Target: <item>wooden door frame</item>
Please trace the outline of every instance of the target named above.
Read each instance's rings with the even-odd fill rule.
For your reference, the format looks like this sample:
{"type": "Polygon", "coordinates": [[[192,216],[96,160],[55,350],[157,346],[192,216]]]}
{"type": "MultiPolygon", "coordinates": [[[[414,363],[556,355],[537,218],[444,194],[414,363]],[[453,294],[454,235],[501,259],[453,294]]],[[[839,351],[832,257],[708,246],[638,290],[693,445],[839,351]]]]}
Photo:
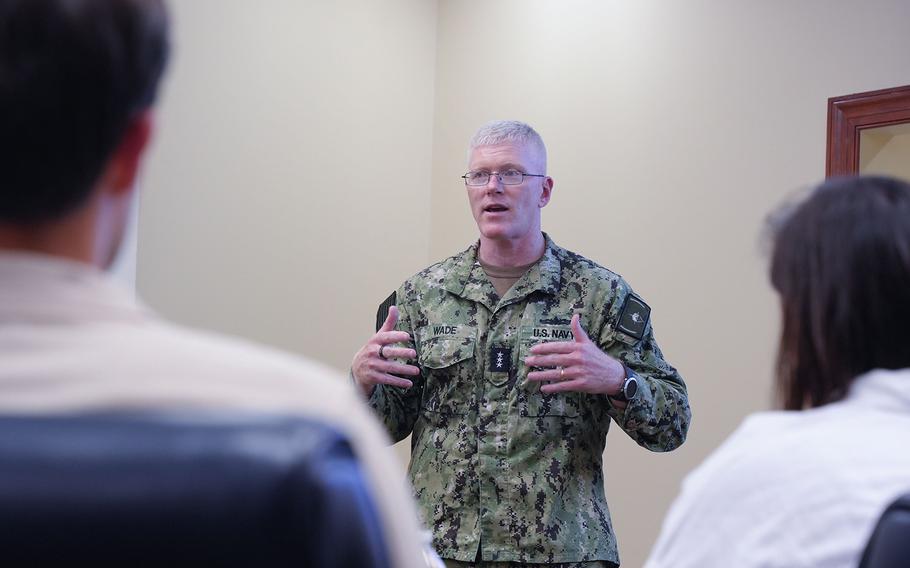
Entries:
{"type": "Polygon", "coordinates": [[[859,163],[859,144],[861,131],[865,129],[905,123],[910,123],[910,85],[829,98],[828,107],[826,177],[857,174],[859,163]]]}

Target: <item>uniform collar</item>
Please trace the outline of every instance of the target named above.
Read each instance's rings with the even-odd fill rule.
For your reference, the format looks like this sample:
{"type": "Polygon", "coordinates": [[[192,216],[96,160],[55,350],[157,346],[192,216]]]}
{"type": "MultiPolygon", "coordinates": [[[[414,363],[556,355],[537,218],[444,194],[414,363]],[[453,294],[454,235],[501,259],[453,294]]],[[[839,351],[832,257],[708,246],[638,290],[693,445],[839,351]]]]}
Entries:
{"type": "Polygon", "coordinates": [[[495,289],[477,259],[479,240],[467,249],[451,258],[442,287],[450,292],[463,298],[483,304],[492,312],[499,306],[503,306],[520,301],[536,291],[555,296],[559,288],[563,253],[563,249],[557,246],[545,232],[545,250],[543,255],[515,284],[503,298],[499,299],[495,289]]]}

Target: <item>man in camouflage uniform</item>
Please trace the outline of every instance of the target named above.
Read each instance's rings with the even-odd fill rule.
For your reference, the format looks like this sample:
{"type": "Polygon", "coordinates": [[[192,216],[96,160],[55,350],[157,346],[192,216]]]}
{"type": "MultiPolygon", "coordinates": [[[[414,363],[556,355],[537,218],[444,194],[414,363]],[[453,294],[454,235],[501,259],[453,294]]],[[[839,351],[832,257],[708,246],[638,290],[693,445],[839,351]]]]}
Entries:
{"type": "Polygon", "coordinates": [[[353,359],[352,374],[396,441],[413,434],[409,476],[425,521],[433,530],[435,547],[449,567],[537,565],[593,568],[619,565],[619,556],[604,493],[602,456],[611,419],[641,446],[653,451],[670,451],[683,443],[691,419],[685,384],[675,369],[665,362],[649,325],[650,310],[621,277],[583,257],[558,247],[540,228],[540,209],[549,202],[554,182],[546,173],[546,150],[538,134],[527,124],[505,121],[484,125],[472,140],[466,185],[470,204],[480,232],[480,240],[465,251],[428,268],[407,280],[383,305],[389,311],[379,330],[353,359]]]}

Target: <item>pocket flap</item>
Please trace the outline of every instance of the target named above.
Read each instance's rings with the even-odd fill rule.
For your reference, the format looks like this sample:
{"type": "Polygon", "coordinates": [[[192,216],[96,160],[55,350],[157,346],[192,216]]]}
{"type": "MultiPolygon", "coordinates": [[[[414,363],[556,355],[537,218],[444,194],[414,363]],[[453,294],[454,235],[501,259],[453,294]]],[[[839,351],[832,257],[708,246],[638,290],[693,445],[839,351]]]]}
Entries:
{"type": "Polygon", "coordinates": [[[471,337],[435,337],[428,340],[421,348],[418,360],[420,366],[432,369],[442,369],[475,357],[475,339],[471,337]]]}

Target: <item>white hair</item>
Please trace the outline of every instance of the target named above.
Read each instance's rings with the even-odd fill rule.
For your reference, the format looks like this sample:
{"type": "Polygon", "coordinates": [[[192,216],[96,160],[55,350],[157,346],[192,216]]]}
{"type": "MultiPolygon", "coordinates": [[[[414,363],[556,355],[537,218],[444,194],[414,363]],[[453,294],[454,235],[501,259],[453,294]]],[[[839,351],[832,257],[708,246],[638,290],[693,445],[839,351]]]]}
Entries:
{"type": "Polygon", "coordinates": [[[508,143],[528,145],[537,151],[541,161],[539,165],[543,169],[540,173],[546,173],[547,154],[545,145],[540,135],[527,123],[511,120],[499,120],[487,123],[478,129],[471,139],[468,152],[468,160],[470,161],[471,152],[478,147],[508,143]]]}

